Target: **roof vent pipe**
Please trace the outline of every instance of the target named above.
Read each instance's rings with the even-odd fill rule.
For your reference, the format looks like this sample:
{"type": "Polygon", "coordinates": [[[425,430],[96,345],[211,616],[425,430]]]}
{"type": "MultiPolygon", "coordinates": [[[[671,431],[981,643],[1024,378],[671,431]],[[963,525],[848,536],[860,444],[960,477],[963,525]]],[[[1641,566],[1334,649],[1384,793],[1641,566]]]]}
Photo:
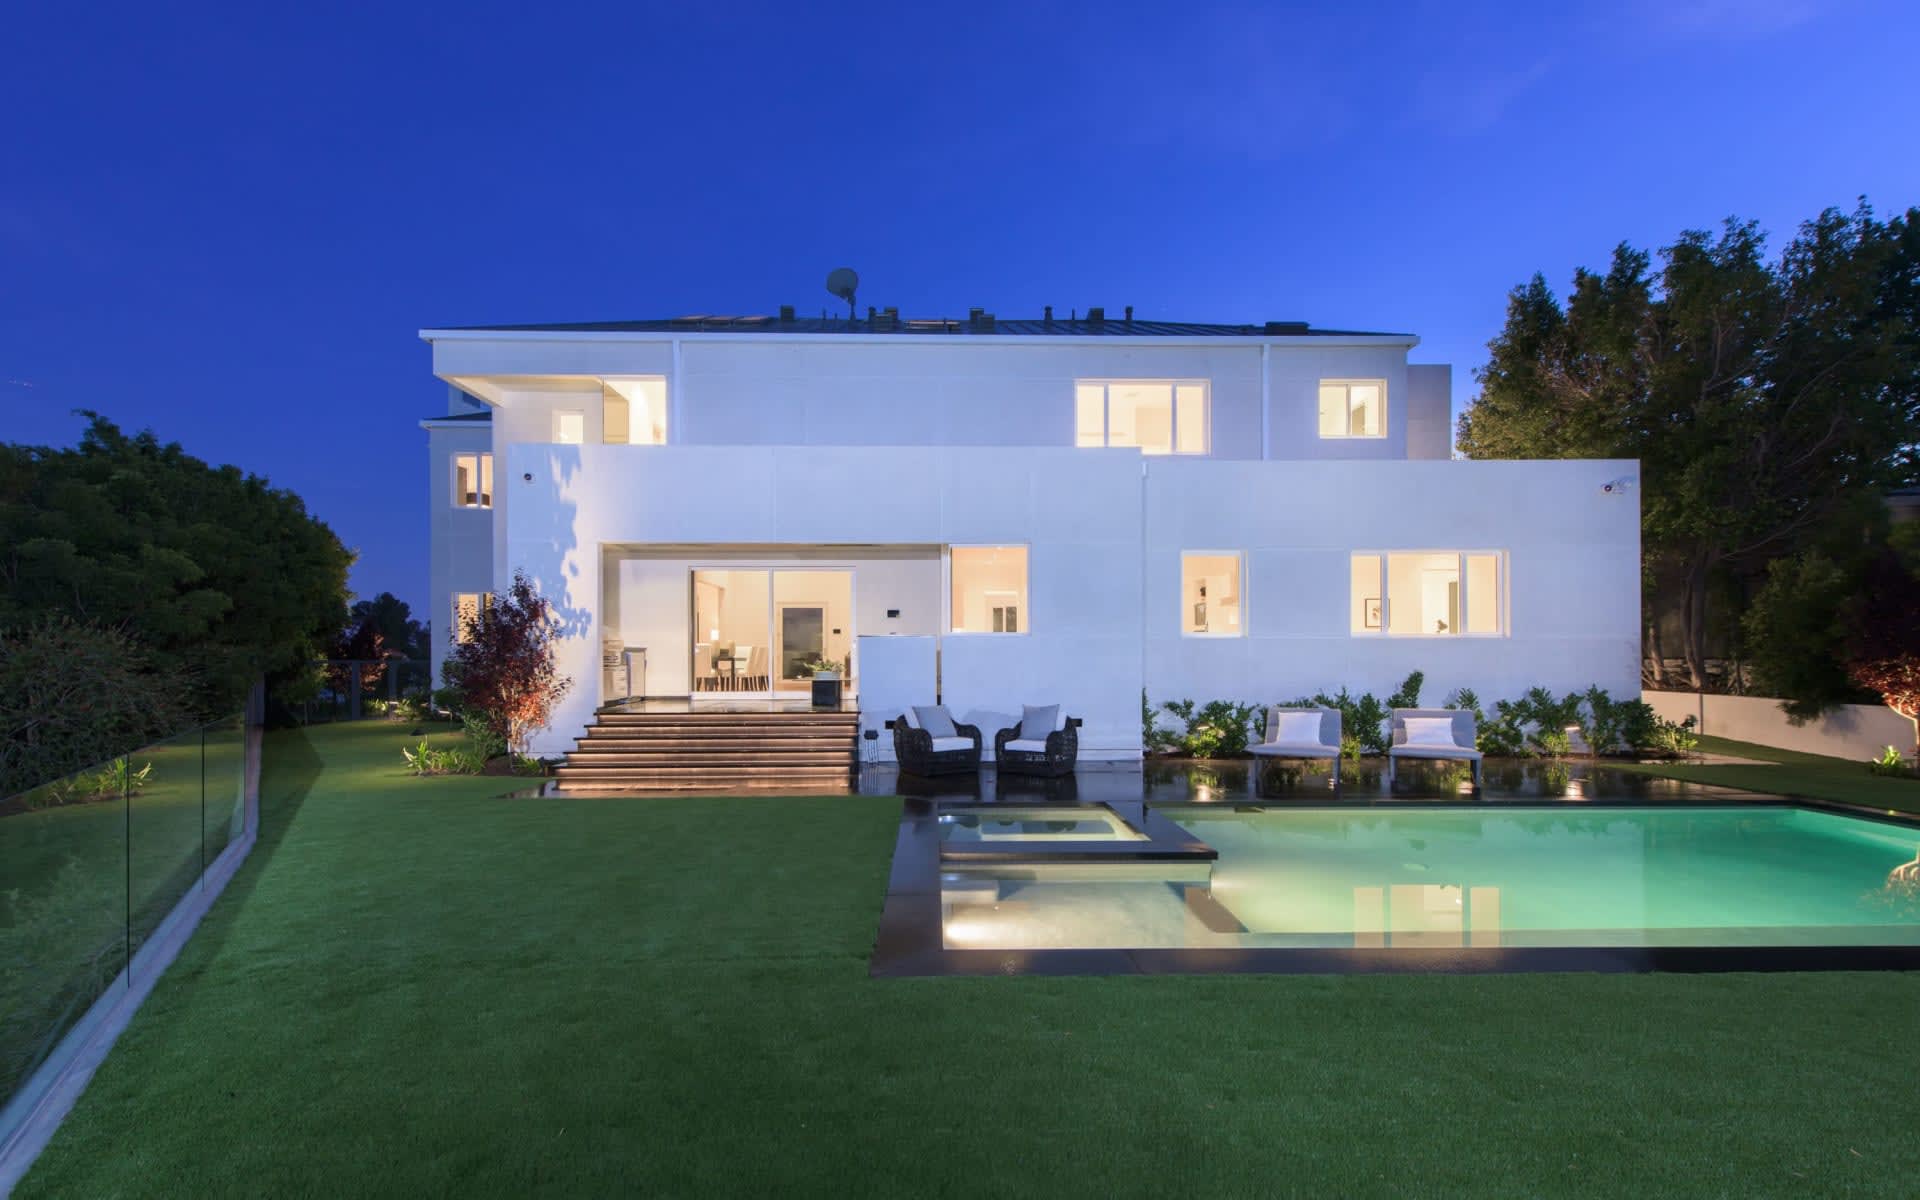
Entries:
{"type": "Polygon", "coordinates": [[[779,318],[782,323],[792,323],[795,319],[795,307],[792,305],[781,305],[779,311],[779,318]]]}
{"type": "Polygon", "coordinates": [[[1132,324],[1134,310],[1132,304],[1125,306],[1125,319],[1128,324],[1132,324]]]}
{"type": "Polygon", "coordinates": [[[1105,319],[1103,306],[1093,306],[1089,308],[1087,320],[1090,324],[1103,324],[1105,319]]]}
{"type": "Polygon", "coordinates": [[[1051,304],[1044,306],[1044,322],[1050,325],[1053,320],[1053,312],[1051,304]]]}

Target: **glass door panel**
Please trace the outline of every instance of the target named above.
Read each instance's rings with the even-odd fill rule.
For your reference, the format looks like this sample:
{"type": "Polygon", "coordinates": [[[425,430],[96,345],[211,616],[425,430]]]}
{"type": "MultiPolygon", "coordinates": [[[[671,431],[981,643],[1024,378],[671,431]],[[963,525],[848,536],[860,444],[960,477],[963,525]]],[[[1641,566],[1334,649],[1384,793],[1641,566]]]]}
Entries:
{"type": "Polygon", "coordinates": [[[695,695],[764,694],[771,690],[770,603],[770,572],[766,570],[697,570],[693,572],[693,607],[694,615],[692,677],[695,695]]]}

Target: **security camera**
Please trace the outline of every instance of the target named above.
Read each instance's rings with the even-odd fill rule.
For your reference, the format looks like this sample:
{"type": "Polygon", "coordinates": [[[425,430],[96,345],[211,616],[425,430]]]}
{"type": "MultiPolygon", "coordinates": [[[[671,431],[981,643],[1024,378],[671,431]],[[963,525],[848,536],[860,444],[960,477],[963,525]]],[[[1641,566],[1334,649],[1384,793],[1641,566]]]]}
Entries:
{"type": "Polygon", "coordinates": [[[1621,494],[1634,488],[1637,484],[1637,478],[1632,476],[1622,476],[1606,482],[1602,485],[1601,490],[1603,494],[1621,494]]]}

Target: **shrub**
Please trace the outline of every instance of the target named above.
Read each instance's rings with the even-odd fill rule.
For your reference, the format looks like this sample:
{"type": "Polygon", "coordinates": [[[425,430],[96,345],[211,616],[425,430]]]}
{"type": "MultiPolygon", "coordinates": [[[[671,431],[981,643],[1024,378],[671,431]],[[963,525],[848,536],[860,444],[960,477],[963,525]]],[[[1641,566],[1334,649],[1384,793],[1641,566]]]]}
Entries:
{"type": "Polygon", "coordinates": [[[1397,690],[1384,702],[1387,709],[1405,708],[1416,708],[1420,706],[1420,695],[1424,682],[1424,673],[1416,669],[1404,679],[1397,690]]]}
{"type": "Polygon", "coordinates": [[[410,773],[419,776],[454,774],[479,774],[487,760],[470,741],[448,748],[436,748],[423,738],[416,747],[402,749],[410,773]]]}
{"type": "Polygon", "coordinates": [[[1911,778],[1920,777],[1920,769],[1909,765],[1899,749],[1892,745],[1887,745],[1878,757],[1869,761],[1869,769],[1873,774],[1899,778],[1911,778]]]}
{"type": "Polygon", "coordinates": [[[194,719],[180,698],[180,680],[153,670],[144,647],[123,631],[54,617],[17,630],[0,630],[0,797],[20,792],[179,731],[194,719]]]}
{"type": "Polygon", "coordinates": [[[118,757],[97,769],[78,774],[25,795],[28,807],[47,807],[94,801],[108,801],[139,794],[147,785],[153,770],[150,761],[134,769],[129,758],[118,757]]]}
{"type": "Polygon", "coordinates": [[[1677,754],[1689,753],[1698,748],[1699,736],[1694,732],[1696,718],[1690,715],[1678,723],[1658,718],[1647,745],[1636,749],[1661,751],[1677,754]]]}
{"type": "MultiPolygon", "coordinates": [[[[1166,753],[1178,748],[1180,739],[1177,735],[1160,727],[1157,718],[1157,711],[1149,700],[1144,688],[1142,694],[1142,748],[1148,752],[1166,753]]],[[[1191,702],[1180,702],[1186,704],[1191,709],[1191,702]]]]}
{"type": "Polygon", "coordinates": [[[1194,757],[1207,758],[1243,757],[1247,752],[1253,720],[1259,711],[1259,706],[1215,699],[1197,708],[1192,700],[1166,701],[1161,710],[1181,720],[1184,733],[1170,735],[1172,744],[1194,757]]]}
{"type": "Polygon", "coordinates": [[[560,675],[554,661],[555,618],[550,603],[536,592],[523,572],[516,571],[510,590],[467,622],[463,638],[442,668],[447,684],[459,693],[461,711],[481,720],[499,742],[517,752],[524,752],[530,733],[549,724],[553,707],[572,688],[573,680],[560,675]]]}

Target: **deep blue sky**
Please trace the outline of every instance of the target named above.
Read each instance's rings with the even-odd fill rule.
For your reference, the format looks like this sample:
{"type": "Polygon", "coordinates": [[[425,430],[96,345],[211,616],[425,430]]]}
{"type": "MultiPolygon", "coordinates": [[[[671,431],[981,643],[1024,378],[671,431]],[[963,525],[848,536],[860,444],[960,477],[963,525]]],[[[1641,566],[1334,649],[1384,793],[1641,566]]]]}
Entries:
{"type": "Polygon", "coordinates": [[[1288,319],[1422,334],[1416,360],[1455,363],[1456,406],[1465,402],[1510,288],[1540,269],[1561,291],[1576,264],[1601,265],[1619,239],[1650,247],[1737,213],[1781,235],[1820,209],[1867,194],[1883,213],[1920,203],[1920,86],[1913,83],[1920,6],[1867,0],[1636,0],[1580,4],[925,5],[472,5],[85,5],[16,0],[0,16],[0,440],[69,444],[86,406],[297,490],[361,555],[353,583],[421,602],[427,581],[423,418],[444,405],[417,330],[434,325],[820,308],[827,269],[851,263],[863,274],[861,300],[924,315],[1135,305],[1140,316],[1210,320],[1288,319]]]}

